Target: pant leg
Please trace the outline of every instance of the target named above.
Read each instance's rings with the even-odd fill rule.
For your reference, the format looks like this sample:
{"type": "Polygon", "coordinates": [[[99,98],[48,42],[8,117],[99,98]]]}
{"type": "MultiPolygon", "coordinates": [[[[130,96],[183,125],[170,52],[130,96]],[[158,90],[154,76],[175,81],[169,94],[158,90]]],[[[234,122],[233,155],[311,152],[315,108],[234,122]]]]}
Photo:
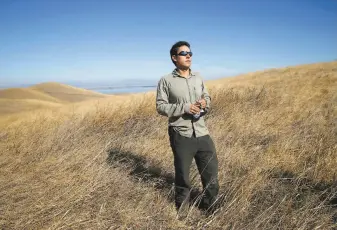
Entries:
{"type": "Polygon", "coordinates": [[[216,153],[215,145],[214,145],[213,141],[209,135],[208,135],[197,138],[198,148],[197,152],[195,156],[195,160],[198,168],[205,193],[201,204],[201,208],[209,208],[215,201],[217,197],[219,191],[218,174],[218,161],[216,153]]]}
{"type": "Polygon", "coordinates": [[[191,187],[189,175],[191,165],[195,154],[197,150],[196,142],[196,138],[190,138],[179,135],[173,128],[169,128],[170,142],[171,146],[174,156],[175,180],[175,204],[178,209],[185,201],[185,203],[189,201],[189,196],[191,187]]]}

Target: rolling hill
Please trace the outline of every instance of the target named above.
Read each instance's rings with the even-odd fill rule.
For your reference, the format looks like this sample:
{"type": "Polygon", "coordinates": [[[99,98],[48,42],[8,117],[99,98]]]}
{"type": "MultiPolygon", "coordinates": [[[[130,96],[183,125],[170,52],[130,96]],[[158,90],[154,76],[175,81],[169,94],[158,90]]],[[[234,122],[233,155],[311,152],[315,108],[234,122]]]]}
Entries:
{"type": "Polygon", "coordinates": [[[106,97],[106,95],[92,91],[80,88],[77,88],[72,86],[59,83],[51,82],[47,82],[49,83],[43,83],[35,85],[29,88],[38,91],[50,96],[54,97],[63,102],[77,102],[84,101],[90,99],[94,99],[106,97]]]}
{"type": "Polygon", "coordinates": [[[46,109],[55,108],[65,104],[81,102],[96,99],[107,97],[106,95],[87,90],[66,85],[58,83],[44,83],[36,85],[26,88],[11,88],[0,90],[0,115],[9,115],[26,111],[32,111],[36,109],[46,109]]]}
{"type": "Polygon", "coordinates": [[[0,98],[4,100],[7,99],[31,99],[44,101],[60,103],[60,102],[61,101],[56,98],[42,92],[29,88],[10,88],[6,89],[0,90],[0,98]]]}

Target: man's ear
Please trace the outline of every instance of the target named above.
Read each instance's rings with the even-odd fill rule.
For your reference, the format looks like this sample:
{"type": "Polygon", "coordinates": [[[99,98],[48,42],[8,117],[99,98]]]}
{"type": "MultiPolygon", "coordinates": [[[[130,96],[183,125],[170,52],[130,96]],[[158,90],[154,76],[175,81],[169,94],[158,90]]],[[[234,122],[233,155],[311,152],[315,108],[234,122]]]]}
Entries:
{"type": "Polygon", "coordinates": [[[176,55],[172,55],[171,57],[174,62],[178,62],[177,61],[176,55]]]}

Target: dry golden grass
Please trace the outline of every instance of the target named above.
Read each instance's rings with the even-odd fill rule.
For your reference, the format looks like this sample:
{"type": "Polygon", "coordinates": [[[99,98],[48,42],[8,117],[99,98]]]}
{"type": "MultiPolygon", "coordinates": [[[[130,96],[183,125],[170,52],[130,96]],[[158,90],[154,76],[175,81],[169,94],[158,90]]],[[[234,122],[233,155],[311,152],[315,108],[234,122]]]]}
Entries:
{"type": "MultiPolygon", "coordinates": [[[[155,110],[155,93],[105,98],[100,100],[69,105],[56,109],[29,113],[14,122],[7,123],[0,133],[0,226],[4,229],[332,229],[334,215],[336,219],[337,117],[337,62],[332,62],[264,71],[208,83],[212,99],[212,109],[206,120],[217,149],[219,159],[222,208],[216,216],[205,218],[196,208],[191,208],[189,217],[182,221],[176,220],[172,199],[173,161],[167,134],[167,119],[158,115],[155,110]]],[[[190,176],[196,189],[201,187],[195,165],[190,176]]]]}
{"type": "Polygon", "coordinates": [[[61,104],[56,102],[32,99],[4,99],[0,98],[0,114],[3,115],[12,115],[13,113],[39,109],[44,108],[49,108],[61,106],[61,104]]]}

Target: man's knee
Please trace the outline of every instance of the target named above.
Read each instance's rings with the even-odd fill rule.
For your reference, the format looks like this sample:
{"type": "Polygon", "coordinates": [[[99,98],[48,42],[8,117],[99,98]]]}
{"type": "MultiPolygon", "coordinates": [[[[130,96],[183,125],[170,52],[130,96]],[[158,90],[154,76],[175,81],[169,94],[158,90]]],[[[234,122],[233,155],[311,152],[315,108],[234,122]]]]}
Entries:
{"type": "Polygon", "coordinates": [[[185,170],[181,170],[181,168],[176,168],[175,173],[175,184],[178,186],[182,187],[189,188],[191,187],[189,177],[189,172],[185,170]]]}
{"type": "Polygon", "coordinates": [[[175,153],[174,161],[175,171],[175,181],[177,185],[184,187],[190,187],[189,173],[191,164],[192,164],[192,157],[188,155],[188,151],[187,153],[185,153],[178,155],[180,153],[175,153]]]}

